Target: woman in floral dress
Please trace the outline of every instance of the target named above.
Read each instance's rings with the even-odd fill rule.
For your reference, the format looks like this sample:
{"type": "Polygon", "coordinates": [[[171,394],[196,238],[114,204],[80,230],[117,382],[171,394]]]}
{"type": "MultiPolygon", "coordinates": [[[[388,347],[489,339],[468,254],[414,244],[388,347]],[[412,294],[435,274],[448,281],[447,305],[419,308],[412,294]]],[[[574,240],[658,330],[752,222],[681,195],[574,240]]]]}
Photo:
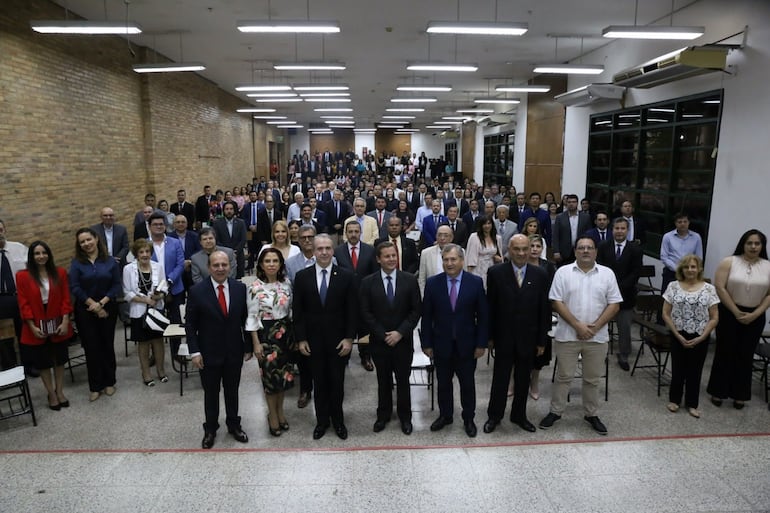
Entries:
{"type": "Polygon", "coordinates": [[[289,359],[290,344],[292,343],[292,332],[290,315],[292,306],[292,286],[286,275],[283,255],[277,248],[267,248],[259,254],[257,266],[257,278],[250,287],[247,295],[248,313],[245,330],[251,333],[254,351],[261,368],[261,377],[268,407],[268,421],[270,434],[277,437],[290,428],[284,412],[284,392],[293,386],[294,377],[289,359]]]}

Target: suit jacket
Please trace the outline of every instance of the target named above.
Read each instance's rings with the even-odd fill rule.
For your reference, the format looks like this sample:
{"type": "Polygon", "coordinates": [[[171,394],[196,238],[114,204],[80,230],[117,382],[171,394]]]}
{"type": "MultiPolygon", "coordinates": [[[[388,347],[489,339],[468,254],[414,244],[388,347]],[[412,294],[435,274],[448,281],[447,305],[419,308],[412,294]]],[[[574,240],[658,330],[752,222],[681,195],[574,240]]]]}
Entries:
{"type": "Polygon", "coordinates": [[[356,286],[360,285],[360,280],[378,270],[378,266],[376,262],[374,246],[360,242],[357,258],[358,256],[358,264],[354,270],[347,242],[337,245],[334,251],[334,257],[336,258],[337,264],[340,268],[348,270],[352,272],[356,278],[356,286]]]}
{"type": "Polygon", "coordinates": [[[639,217],[637,215],[633,215],[632,218],[634,240],[636,241],[638,240],[642,245],[646,239],[646,229],[644,221],[639,217]]]}
{"type": "MultiPolygon", "coordinates": [[[[568,213],[564,212],[557,216],[553,226],[552,240],[551,244],[554,253],[560,253],[563,260],[571,258],[574,254],[574,247],[571,238],[571,230],[568,213]]],[[[578,223],[577,236],[578,238],[591,228],[590,216],[584,212],[578,212],[578,223]]]]}
{"type": "Polygon", "coordinates": [[[388,222],[390,218],[393,214],[385,209],[382,216],[382,224],[380,225],[378,221],[378,211],[374,210],[367,212],[366,215],[372,217],[378,224],[378,238],[383,238],[387,237],[387,228],[388,222]]]}
{"type": "MultiPolygon", "coordinates": [[[[524,229],[523,224],[529,218],[534,217],[538,220],[540,229],[539,232],[545,240],[550,240],[551,234],[551,225],[549,213],[545,210],[537,207],[534,211],[528,206],[524,211],[524,215],[518,220],[517,227],[520,233],[523,233],[524,229]]],[[[590,221],[593,227],[593,217],[590,221]]]]}
{"type": "Polygon", "coordinates": [[[502,244],[502,255],[504,258],[508,258],[508,244],[513,235],[519,233],[517,224],[507,218],[503,226],[504,230],[500,230],[499,225],[499,220],[495,219],[494,222],[495,227],[497,230],[497,235],[501,236],[502,244]]]}
{"type": "Polygon", "coordinates": [[[328,233],[328,219],[325,212],[321,206],[319,205],[312,214],[318,233],[328,233]]]}
{"type": "MultiPolygon", "coordinates": [[[[166,279],[171,280],[172,284],[169,292],[174,295],[181,294],[184,290],[184,284],[182,279],[182,275],[184,271],[184,263],[185,257],[181,244],[178,239],[173,238],[166,236],[164,240],[164,270],[166,279]]],[[[153,252],[151,259],[157,262],[157,255],[153,252]]]]}
{"type": "Polygon", "coordinates": [[[247,317],[246,294],[246,285],[228,277],[229,299],[228,315],[223,314],[218,301],[217,292],[209,278],[190,288],[187,299],[185,328],[190,354],[200,352],[203,358],[203,364],[216,366],[242,364],[244,354],[252,353],[251,339],[244,336],[243,328],[247,317]]]}
{"type": "Polygon", "coordinates": [[[637,291],[637,284],[642,265],[643,253],[641,246],[632,242],[627,241],[619,259],[615,257],[616,245],[615,240],[611,237],[598,245],[596,262],[612,269],[615,274],[616,278],[623,300],[620,306],[621,309],[629,309],[635,306],[637,291]]]}
{"type": "Polygon", "coordinates": [[[439,225],[447,223],[447,217],[440,215],[438,225],[434,221],[434,216],[432,214],[423,218],[422,223],[422,233],[423,247],[431,247],[436,241],[436,234],[439,225]]]}
{"type": "MultiPolygon", "coordinates": [[[[64,268],[57,267],[58,285],[49,280],[50,285],[47,306],[44,306],[39,285],[25,268],[16,274],[17,298],[19,313],[22,322],[20,343],[27,345],[42,345],[46,340],[35,337],[26,320],[32,320],[38,327],[41,320],[58,318],[73,313],[73,307],[71,303],[67,272],[64,268]]],[[[72,337],[73,325],[69,322],[67,334],[60,336],[55,334],[50,337],[53,342],[63,342],[72,337]]]]}
{"type": "Polygon", "coordinates": [[[353,292],[355,286],[353,273],[332,264],[328,282],[328,287],[325,305],[321,303],[316,278],[316,266],[312,266],[297,272],[294,282],[293,316],[296,342],[308,341],[312,352],[316,350],[319,355],[323,354],[321,347],[327,345],[337,346],[343,338],[354,339],[357,331],[357,296],[353,292]]]}
{"type": "Polygon", "coordinates": [[[447,283],[447,276],[444,272],[427,279],[423,301],[422,316],[421,344],[423,348],[432,348],[435,358],[450,359],[455,352],[461,359],[473,358],[474,349],[487,347],[489,338],[488,333],[489,318],[487,301],[482,278],[463,271],[460,281],[455,311],[451,307],[447,283]]]}
{"type": "Polygon", "coordinates": [[[257,226],[257,230],[253,237],[255,237],[259,242],[270,243],[272,239],[272,226],[274,222],[283,218],[283,214],[280,208],[276,206],[273,209],[273,222],[271,223],[267,210],[265,209],[260,210],[258,214],[257,226]]]}
{"type": "Polygon", "coordinates": [[[185,201],[182,205],[182,208],[180,209],[178,201],[170,205],[170,210],[173,214],[177,215],[181,214],[185,216],[190,227],[194,224],[196,218],[195,213],[195,206],[190,203],[185,201]]]}
{"type": "MultiPolygon", "coordinates": [[[[360,240],[372,246],[379,237],[379,231],[377,225],[377,221],[373,218],[367,215],[363,215],[364,224],[361,233],[360,240]]],[[[357,216],[353,215],[344,220],[343,226],[350,221],[357,220],[357,216]]],[[[343,233],[343,240],[347,242],[347,240],[343,233]]]]}
{"type": "Polygon", "coordinates": [[[479,217],[484,217],[482,213],[479,211],[475,221],[473,218],[472,214],[469,210],[468,212],[462,216],[462,219],[466,225],[468,230],[469,234],[475,231],[475,224],[479,217]]]}
{"type": "Polygon", "coordinates": [[[134,232],[132,241],[135,241],[141,239],[149,239],[149,233],[147,228],[147,224],[143,222],[143,223],[134,226],[134,232]]]}
{"type": "Polygon", "coordinates": [[[345,220],[349,218],[352,214],[352,209],[349,203],[342,199],[339,203],[339,216],[337,213],[334,201],[330,201],[324,204],[324,207],[326,214],[328,233],[342,235],[344,232],[344,226],[345,220]],[[333,226],[337,224],[341,225],[340,228],[335,230],[333,226]]]}
{"type": "MultiPolygon", "coordinates": [[[[186,230],[184,237],[184,242],[183,247],[185,260],[190,260],[193,254],[194,254],[201,250],[198,233],[191,230],[186,230]]],[[[181,239],[176,231],[167,234],[167,236],[181,241],[181,239]]]]}
{"type": "MultiPolygon", "coordinates": [[[[398,239],[398,244],[401,251],[400,258],[400,269],[408,273],[414,274],[418,271],[419,265],[419,258],[416,243],[402,234],[398,239]]],[[[392,240],[386,235],[386,237],[376,240],[374,246],[375,250],[379,243],[392,240]]],[[[380,269],[375,258],[375,271],[380,269]]]]}
{"type": "Polygon", "coordinates": [[[209,196],[208,199],[205,195],[201,195],[196,199],[195,206],[195,221],[199,223],[203,223],[204,222],[208,223],[210,218],[210,200],[215,196],[209,196]]]}
{"type": "Polygon", "coordinates": [[[445,213],[447,208],[450,206],[458,206],[458,217],[462,217],[466,213],[469,211],[469,203],[466,199],[462,198],[458,199],[453,197],[446,200],[445,205],[445,213]]]}
{"type": "Polygon", "coordinates": [[[427,281],[427,279],[440,273],[443,272],[443,266],[440,262],[439,256],[440,254],[440,249],[438,245],[434,245],[425,249],[420,253],[419,264],[418,282],[420,287],[420,291],[424,294],[425,285],[427,281]]]}
{"type": "MultiPolygon", "coordinates": [[[[113,224],[113,257],[120,259],[120,265],[125,264],[126,259],[129,249],[127,230],[125,226],[118,224],[113,224]]],[[[92,225],[91,229],[95,231],[107,248],[107,244],[105,232],[103,224],[92,225]]]]}
{"type": "MultiPolygon", "coordinates": [[[[595,227],[586,231],[584,235],[593,239],[597,248],[598,248],[601,242],[603,242],[600,237],[599,229],[595,227]]],[[[609,226],[605,230],[605,240],[612,240],[612,231],[609,226]]]]}
{"type": "MultiPolygon", "coordinates": [[[[208,264],[209,256],[205,251],[201,250],[191,256],[191,270],[193,283],[197,283],[209,278],[208,264]]],[[[237,269],[235,254],[231,248],[224,247],[216,245],[215,251],[224,251],[228,256],[230,267],[230,272],[229,277],[234,279],[236,275],[237,269]]]]}
{"type": "Polygon", "coordinates": [[[545,347],[548,332],[551,327],[551,310],[548,298],[549,280],[546,270],[527,264],[522,286],[519,287],[512,264],[507,262],[492,266],[488,271],[487,280],[487,298],[489,303],[490,323],[490,337],[494,342],[495,351],[499,354],[517,354],[535,357],[536,346],[545,347]],[[516,330],[510,327],[517,326],[516,330]]]}
{"type": "Polygon", "coordinates": [[[392,304],[388,301],[380,272],[371,274],[363,279],[359,292],[359,298],[361,317],[370,336],[370,343],[385,345],[385,332],[397,330],[403,337],[399,344],[406,344],[411,348],[413,344],[413,332],[421,316],[421,301],[419,288],[416,277],[412,274],[396,270],[395,290],[394,300],[392,304]]]}
{"type": "MultiPolygon", "coordinates": [[[[246,202],[241,210],[237,215],[244,223],[247,229],[252,223],[251,215],[252,213],[251,209],[252,205],[251,202],[246,202]]],[[[257,203],[257,225],[259,220],[259,213],[263,210],[265,210],[265,206],[261,203],[257,203]]]]}
{"type": "Polygon", "coordinates": [[[214,222],[214,227],[216,238],[218,244],[232,249],[236,252],[242,251],[246,242],[246,226],[242,219],[234,216],[233,220],[232,235],[230,235],[227,225],[227,222],[224,218],[218,219],[214,222]]]}
{"type": "MultiPolygon", "coordinates": [[[[456,218],[453,238],[453,242],[459,245],[464,248],[467,246],[468,239],[470,235],[470,232],[465,222],[463,222],[460,218],[456,218]]],[[[451,221],[448,220],[447,223],[451,229],[451,221]]]]}

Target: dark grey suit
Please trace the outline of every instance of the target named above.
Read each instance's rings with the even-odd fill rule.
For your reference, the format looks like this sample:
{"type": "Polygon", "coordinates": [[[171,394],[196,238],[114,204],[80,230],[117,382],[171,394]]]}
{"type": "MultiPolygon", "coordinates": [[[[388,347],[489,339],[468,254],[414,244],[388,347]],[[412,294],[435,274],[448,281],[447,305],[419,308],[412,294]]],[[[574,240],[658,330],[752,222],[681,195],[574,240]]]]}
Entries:
{"type": "Polygon", "coordinates": [[[229,232],[226,219],[222,218],[215,221],[213,225],[215,232],[218,245],[224,246],[232,249],[235,254],[237,268],[236,277],[240,278],[244,276],[244,270],[245,266],[244,257],[244,248],[246,243],[247,231],[245,223],[239,217],[235,216],[232,220],[232,234],[229,232]]]}
{"type": "MultiPolygon", "coordinates": [[[[112,245],[112,256],[118,260],[118,264],[122,267],[126,262],[126,257],[129,251],[128,237],[126,227],[117,223],[113,224],[112,245]]],[[[104,226],[103,224],[96,224],[91,227],[98,235],[107,249],[108,247],[104,226]]]]}
{"type": "MultiPolygon", "coordinates": [[[[552,244],[553,252],[561,255],[561,259],[560,266],[575,261],[574,244],[577,240],[572,240],[569,214],[565,211],[557,216],[553,226],[552,239],[552,244]]],[[[578,239],[590,229],[592,224],[589,214],[580,211],[578,214],[577,235],[578,239]]]]}

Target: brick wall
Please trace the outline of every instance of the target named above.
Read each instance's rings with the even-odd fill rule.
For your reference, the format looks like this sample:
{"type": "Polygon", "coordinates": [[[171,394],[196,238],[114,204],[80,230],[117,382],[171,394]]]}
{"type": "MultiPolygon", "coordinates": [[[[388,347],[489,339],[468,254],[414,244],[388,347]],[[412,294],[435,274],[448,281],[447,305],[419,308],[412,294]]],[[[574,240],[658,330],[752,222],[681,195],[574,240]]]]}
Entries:
{"type": "MultiPolygon", "coordinates": [[[[67,266],[74,251],[74,233],[79,227],[96,223],[101,206],[113,206],[120,222],[129,226],[147,191],[155,192],[157,199],[175,200],[177,188],[187,188],[189,200],[194,201],[205,182],[224,189],[249,182],[256,169],[267,169],[266,142],[255,145],[251,117],[234,112],[244,103],[198,75],[185,73],[138,75],[130,67],[137,62],[130,54],[123,38],[100,36],[44,36],[33,33],[29,26],[29,19],[63,19],[62,9],[51,2],[35,0],[4,0],[0,5],[0,116],[0,218],[6,222],[9,239],[27,243],[40,238],[50,243],[58,264],[67,266]]],[[[258,130],[262,138],[274,136],[271,129],[258,130]]],[[[136,48],[138,56],[144,54],[143,48],[136,48]]]]}

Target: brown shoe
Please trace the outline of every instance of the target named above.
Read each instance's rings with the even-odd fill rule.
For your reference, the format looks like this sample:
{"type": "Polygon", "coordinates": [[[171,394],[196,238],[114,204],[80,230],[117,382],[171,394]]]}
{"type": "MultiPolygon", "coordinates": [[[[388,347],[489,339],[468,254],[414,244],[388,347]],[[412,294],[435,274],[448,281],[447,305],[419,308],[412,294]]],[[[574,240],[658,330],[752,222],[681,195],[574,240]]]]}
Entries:
{"type": "Polygon", "coordinates": [[[309,403],[311,396],[312,395],[308,392],[306,393],[302,392],[304,393],[300,393],[297,403],[298,408],[305,408],[309,403]]]}

